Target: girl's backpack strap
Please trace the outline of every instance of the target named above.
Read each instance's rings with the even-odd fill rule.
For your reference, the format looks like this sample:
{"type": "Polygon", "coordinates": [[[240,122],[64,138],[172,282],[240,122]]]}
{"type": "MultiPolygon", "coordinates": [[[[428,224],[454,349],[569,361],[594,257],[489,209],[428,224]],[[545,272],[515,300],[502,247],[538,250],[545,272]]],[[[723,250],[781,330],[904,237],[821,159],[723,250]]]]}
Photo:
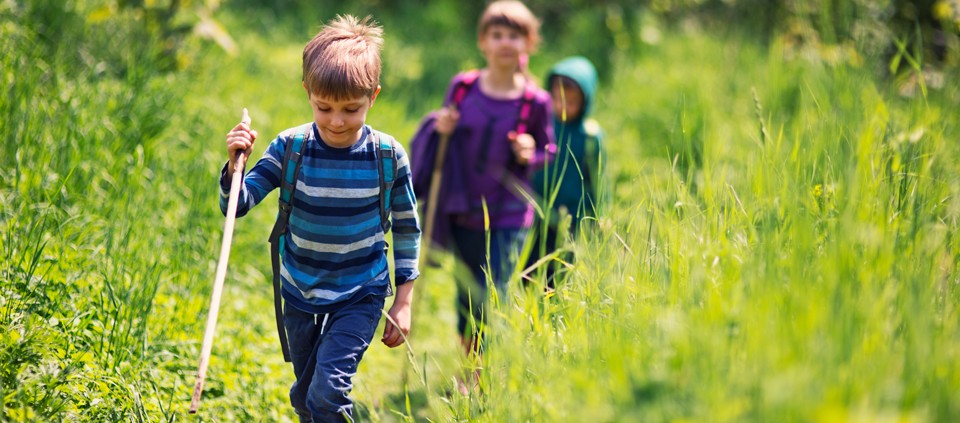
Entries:
{"type": "Polygon", "coordinates": [[[459,107],[466,95],[476,82],[480,74],[479,70],[475,69],[463,73],[453,91],[453,94],[451,98],[451,104],[458,108],[459,107]]]}
{"type": "MultiPolygon", "coordinates": [[[[534,102],[537,92],[537,86],[531,81],[527,81],[521,101],[521,104],[516,131],[518,134],[527,132],[530,116],[532,112],[532,103],[534,102]]],[[[462,73],[451,97],[451,104],[458,108],[471,88],[474,86],[480,75],[480,70],[474,69],[462,73]]]]}
{"type": "Polygon", "coordinates": [[[536,96],[537,88],[533,83],[528,81],[525,87],[521,103],[516,130],[517,134],[521,134],[526,133],[529,125],[529,121],[532,110],[532,104],[536,96]]]}

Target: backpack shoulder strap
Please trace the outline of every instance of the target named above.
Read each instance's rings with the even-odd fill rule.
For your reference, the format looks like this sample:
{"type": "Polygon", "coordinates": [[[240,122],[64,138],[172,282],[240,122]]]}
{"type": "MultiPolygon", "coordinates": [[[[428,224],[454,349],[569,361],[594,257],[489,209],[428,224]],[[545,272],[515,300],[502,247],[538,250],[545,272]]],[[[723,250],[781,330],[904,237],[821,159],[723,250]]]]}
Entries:
{"type": "Polygon", "coordinates": [[[459,107],[466,95],[476,82],[479,77],[480,71],[475,69],[462,73],[460,80],[454,89],[453,95],[451,98],[451,104],[458,108],[459,107]]]}
{"type": "Polygon", "coordinates": [[[586,134],[589,138],[593,139],[593,142],[597,142],[597,138],[600,132],[600,127],[599,122],[592,118],[588,118],[583,122],[583,126],[586,134]]]}
{"type": "Polygon", "coordinates": [[[279,193],[279,206],[278,217],[270,237],[270,242],[274,243],[282,238],[288,224],[300,168],[303,150],[306,144],[306,133],[308,126],[304,126],[296,129],[293,135],[285,138],[284,158],[281,165],[279,193]]]}
{"type": "MultiPolygon", "coordinates": [[[[532,104],[536,96],[537,88],[535,84],[531,81],[527,81],[522,98],[517,127],[517,133],[526,133],[529,125],[529,119],[531,114],[532,104]]],[[[451,99],[451,103],[458,108],[469,91],[475,84],[479,77],[480,71],[476,69],[464,72],[452,95],[451,99]]]]}
{"type": "Polygon", "coordinates": [[[277,327],[284,359],[287,363],[291,361],[285,328],[283,322],[280,269],[280,256],[281,246],[285,241],[285,235],[287,230],[303,152],[306,144],[306,132],[311,126],[306,124],[296,129],[292,136],[287,136],[284,140],[284,157],[281,165],[279,203],[278,216],[270,235],[269,241],[271,245],[271,261],[273,273],[274,302],[277,327]]]}
{"type": "Polygon", "coordinates": [[[525,86],[520,108],[517,125],[516,132],[520,134],[526,133],[529,125],[529,119],[531,114],[532,104],[536,96],[537,87],[533,83],[528,81],[525,86]]]}
{"type": "Polygon", "coordinates": [[[585,137],[585,150],[587,157],[596,160],[601,148],[600,143],[600,137],[601,129],[599,124],[594,118],[588,118],[583,122],[583,126],[585,137]]]}
{"type": "Polygon", "coordinates": [[[392,138],[384,135],[375,130],[371,130],[372,141],[374,144],[378,163],[379,183],[379,195],[381,226],[385,234],[390,230],[391,226],[390,216],[393,184],[396,178],[398,164],[392,138]]]}
{"type": "Polygon", "coordinates": [[[600,153],[601,155],[600,136],[601,130],[600,125],[594,118],[587,118],[583,123],[584,134],[586,135],[584,148],[585,154],[585,159],[583,164],[586,168],[584,173],[585,181],[585,185],[591,190],[596,190],[594,178],[598,177],[601,164],[600,153]]]}

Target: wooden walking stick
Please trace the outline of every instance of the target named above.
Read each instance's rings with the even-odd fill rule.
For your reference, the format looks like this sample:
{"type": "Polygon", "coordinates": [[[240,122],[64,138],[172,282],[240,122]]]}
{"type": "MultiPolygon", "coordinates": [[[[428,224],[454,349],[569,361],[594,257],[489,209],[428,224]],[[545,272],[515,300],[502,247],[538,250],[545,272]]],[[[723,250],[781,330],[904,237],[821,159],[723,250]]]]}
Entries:
{"type": "MultiPolygon", "coordinates": [[[[428,256],[436,215],[438,197],[442,180],[442,170],[451,134],[440,134],[438,146],[433,166],[426,213],[424,220],[424,228],[421,239],[420,262],[422,268],[429,261],[428,256]]],[[[464,74],[460,82],[455,89],[449,105],[453,110],[457,110],[468,92],[479,77],[479,71],[474,70],[464,74]]]]}
{"type": "Polygon", "coordinates": [[[437,209],[437,202],[442,176],[442,169],[450,136],[449,134],[441,134],[433,166],[424,225],[420,255],[420,260],[421,266],[426,265],[428,258],[429,247],[432,240],[432,235],[437,209]]]}
{"type": "MultiPolygon", "coordinates": [[[[244,167],[247,158],[243,151],[239,151],[233,172],[221,248],[210,305],[197,373],[196,381],[189,410],[190,415],[197,412],[209,362],[218,315],[220,301],[228,263],[237,208],[244,167]]],[[[241,121],[249,126],[251,121],[246,108],[244,108],[241,121]]]]}

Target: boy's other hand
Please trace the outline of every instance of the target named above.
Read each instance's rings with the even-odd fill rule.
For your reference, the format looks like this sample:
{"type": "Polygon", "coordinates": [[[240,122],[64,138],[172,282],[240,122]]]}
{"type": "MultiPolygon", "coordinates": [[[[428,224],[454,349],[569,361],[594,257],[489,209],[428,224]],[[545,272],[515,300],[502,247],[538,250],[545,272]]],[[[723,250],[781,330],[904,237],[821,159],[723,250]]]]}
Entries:
{"type": "Polygon", "coordinates": [[[436,132],[442,135],[451,135],[454,131],[459,120],[460,116],[459,112],[453,106],[443,108],[437,112],[436,118],[435,129],[436,132]]]}
{"type": "Polygon", "coordinates": [[[226,136],[226,141],[231,169],[235,167],[238,156],[240,152],[248,156],[252,153],[252,147],[258,135],[257,131],[251,129],[251,119],[246,108],[243,108],[241,120],[226,136]]]}
{"type": "Polygon", "coordinates": [[[535,141],[531,135],[526,133],[518,134],[512,130],[508,135],[517,163],[521,165],[526,165],[533,159],[535,147],[535,141]]]}
{"type": "Polygon", "coordinates": [[[394,348],[403,344],[407,335],[409,334],[411,326],[411,309],[409,303],[395,302],[388,312],[388,317],[381,341],[390,348],[394,348]]]}

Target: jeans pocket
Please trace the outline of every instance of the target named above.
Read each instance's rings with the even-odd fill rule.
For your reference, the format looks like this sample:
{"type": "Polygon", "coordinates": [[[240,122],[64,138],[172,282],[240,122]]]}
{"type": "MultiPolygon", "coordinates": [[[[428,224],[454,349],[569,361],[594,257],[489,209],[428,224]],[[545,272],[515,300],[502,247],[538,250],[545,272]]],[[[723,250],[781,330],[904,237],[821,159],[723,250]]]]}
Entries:
{"type": "Polygon", "coordinates": [[[372,295],[368,298],[370,298],[369,312],[370,320],[369,324],[375,328],[378,325],[380,317],[381,317],[385,302],[385,297],[376,295],[372,295]]]}

